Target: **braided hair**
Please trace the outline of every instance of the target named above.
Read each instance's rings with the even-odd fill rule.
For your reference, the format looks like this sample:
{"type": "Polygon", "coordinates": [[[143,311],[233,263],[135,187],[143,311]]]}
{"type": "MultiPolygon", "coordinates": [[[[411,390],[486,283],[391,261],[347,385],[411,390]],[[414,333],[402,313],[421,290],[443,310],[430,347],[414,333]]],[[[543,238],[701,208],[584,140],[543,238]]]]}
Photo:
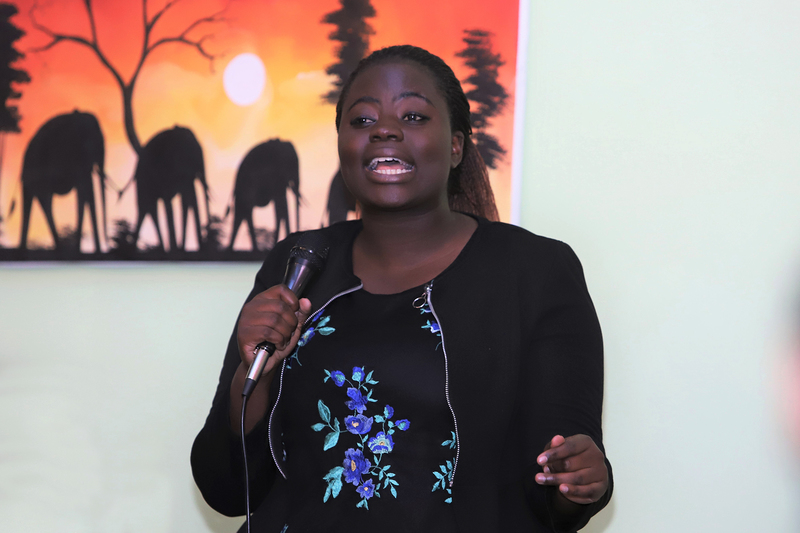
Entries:
{"type": "Polygon", "coordinates": [[[449,66],[440,58],[421,48],[410,45],[398,45],[377,50],[362,60],[348,78],[341,91],[336,107],[336,127],[338,132],[341,123],[343,102],[348,95],[354,80],[365,70],[375,65],[396,62],[413,62],[427,69],[435,81],[436,85],[447,104],[451,130],[463,133],[464,141],[462,160],[460,164],[450,170],[447,189],[450,210],[463,212],[493,220],[499,220],[498,214],[485,163],[471,138],[470,106],[459,81],[449,66]]]}

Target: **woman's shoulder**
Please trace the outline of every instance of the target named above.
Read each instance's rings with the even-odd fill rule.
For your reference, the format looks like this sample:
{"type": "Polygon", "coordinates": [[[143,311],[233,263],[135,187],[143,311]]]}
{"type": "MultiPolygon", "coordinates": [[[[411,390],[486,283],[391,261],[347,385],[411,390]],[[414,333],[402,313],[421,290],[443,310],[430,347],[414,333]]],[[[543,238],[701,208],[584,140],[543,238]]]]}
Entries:
{"type": "Polygon", "coordinates": [[[507,223],[479,219],[479,230],[476,234],[480,247],[487,252],[492,250],[505,256],[528,257],[543,259],[550,256],[575,255],[571,247],[562,241],[534,233],[522,227],[507,223]]]}

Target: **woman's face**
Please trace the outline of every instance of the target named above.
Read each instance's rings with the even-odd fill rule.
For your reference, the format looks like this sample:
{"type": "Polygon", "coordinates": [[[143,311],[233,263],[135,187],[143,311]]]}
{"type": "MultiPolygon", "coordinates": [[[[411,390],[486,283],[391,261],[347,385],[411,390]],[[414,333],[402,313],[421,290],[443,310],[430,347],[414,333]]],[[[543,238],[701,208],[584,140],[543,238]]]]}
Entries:
{"type": "Polygon", "coordinates": [[[343,104],[338,143],[341,168],[345,183],[359,202],[363,211],[378,210],[428,210],[447,206],[447,181],[450,170],[459,164],[462,156],[464,137],[462,133],[451,131],[446,101],[440,93],[427,69],[412,62],[396,62],[376,65],[364,71],[355,79],[343,104]]]}

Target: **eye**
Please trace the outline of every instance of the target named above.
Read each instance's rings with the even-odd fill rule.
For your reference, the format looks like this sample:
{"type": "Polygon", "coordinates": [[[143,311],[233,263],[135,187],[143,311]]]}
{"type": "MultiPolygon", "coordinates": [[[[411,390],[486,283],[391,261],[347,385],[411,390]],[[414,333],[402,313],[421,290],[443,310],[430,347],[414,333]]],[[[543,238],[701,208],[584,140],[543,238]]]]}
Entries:
{"type": "Polygon", "coordinates": [[[363,115],[361,116],[357,116],[350,120],[350,125],[354,127],[360,127],[367,126],[376,121],[372,118],[363,115]]]}
{"type": "Polygon", "coordinates": [[[403,117],[405,121],[415,123],[425,122],[430,119],[428,117],[419,113],[414,112],[410,112],[403,117]]]}

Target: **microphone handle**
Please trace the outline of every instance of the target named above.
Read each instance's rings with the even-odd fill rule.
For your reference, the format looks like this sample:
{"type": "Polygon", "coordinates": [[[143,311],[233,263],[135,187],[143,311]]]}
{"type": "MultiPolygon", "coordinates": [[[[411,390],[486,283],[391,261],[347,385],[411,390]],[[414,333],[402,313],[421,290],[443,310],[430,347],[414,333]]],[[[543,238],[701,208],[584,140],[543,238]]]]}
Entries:
{"type": "MultiPolygon", "coordinates": [[[[311,262],[302,258],[294,258],[288,262],[284,279],[284,283],[298,298],[301,296],[316,270],[311,262]]],[[[242,395],[248,399],[260,378],[267,361],[271,355],[275,352],[275,346],[271,343],[266,341],[257,345],[255,349],[255,359],[248,370],[243,388],[242,395]]]]}

